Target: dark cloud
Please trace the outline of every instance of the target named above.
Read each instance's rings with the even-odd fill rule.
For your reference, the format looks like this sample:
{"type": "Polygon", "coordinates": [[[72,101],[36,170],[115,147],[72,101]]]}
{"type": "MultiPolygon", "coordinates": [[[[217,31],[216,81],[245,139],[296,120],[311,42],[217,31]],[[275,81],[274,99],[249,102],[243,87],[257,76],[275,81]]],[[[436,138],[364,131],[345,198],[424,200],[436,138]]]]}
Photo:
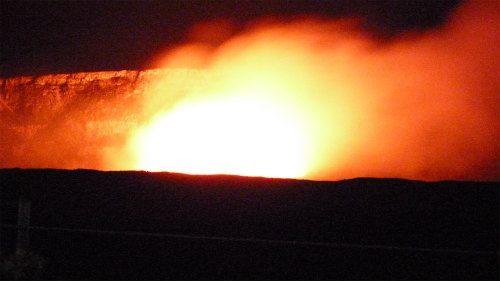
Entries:
{"type": "Polygon", "coordinates": [[[387,39],[407,29],[428,29],[441,24],[450,12],[460,1],[456,0],[425,1],[411,0],[400,1],[344,0],[287,1],[275,0],[225,0],[211,1],[181,0],[174,1],[3,1],[0,9],[1,29],[0,76],[31,75],[39,74],[141,68],[151,55],[163,48],[180,43],[184,38],[185,32],[197,22],[225,18],[229,18],[240,24],[253,19],[265,16],[287,16],[301,14],[312,14],[330,18],[347,17],[362,17],[365,30],[373,34],[375,38],[387,39]]]}

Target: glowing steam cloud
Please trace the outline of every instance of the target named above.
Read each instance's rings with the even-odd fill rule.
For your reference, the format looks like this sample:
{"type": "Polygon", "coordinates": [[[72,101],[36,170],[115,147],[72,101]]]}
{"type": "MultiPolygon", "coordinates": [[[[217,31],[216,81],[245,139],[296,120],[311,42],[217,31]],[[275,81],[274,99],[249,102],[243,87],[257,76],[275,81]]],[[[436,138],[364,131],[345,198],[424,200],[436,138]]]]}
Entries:
{"type": "Polygon", "coordinates": [[[144,102],[145,123],[131,134],[126,149],[131,159],[114,164],[114,168],[126,168],[175,171],[202,174],[221,173],[330,180],[364,176],[377,177],[397,177],[428,180],[458,179],[463,180],[498,180],[500,175],[500,100],[498,63],[499,9],[497,1],[472,1],[458,7],[443,27],[419,33],[408,32],[388,42],[381,43],[371,40],[357,28],[356,20],[331,21],[317,18],[305,17],[290,21],[273,21],[257,22],[235,35],[228,21],[197,25],[190,34],[192,40],[156,59],[153,66],[199,69],[207,73],[206,79],[185,82],[192,86],[182,92],[175,83],[160,80],[156,91],[149,93],[144,102]]]}

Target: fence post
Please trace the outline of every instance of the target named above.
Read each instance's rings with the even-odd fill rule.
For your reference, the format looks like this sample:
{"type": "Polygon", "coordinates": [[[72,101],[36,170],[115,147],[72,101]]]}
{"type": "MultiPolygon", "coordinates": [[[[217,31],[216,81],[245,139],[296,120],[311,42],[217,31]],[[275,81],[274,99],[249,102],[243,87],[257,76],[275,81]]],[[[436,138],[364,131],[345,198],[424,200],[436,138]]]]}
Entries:
{"type": "Polygon", "coordinates": [[[19,197],[18,208],[18,222],[17,245],[17,250],[27,251],[29,246],[29,232],[30,216],[30,212],[31,202],[26,196],[22,195],[19,197]]]}

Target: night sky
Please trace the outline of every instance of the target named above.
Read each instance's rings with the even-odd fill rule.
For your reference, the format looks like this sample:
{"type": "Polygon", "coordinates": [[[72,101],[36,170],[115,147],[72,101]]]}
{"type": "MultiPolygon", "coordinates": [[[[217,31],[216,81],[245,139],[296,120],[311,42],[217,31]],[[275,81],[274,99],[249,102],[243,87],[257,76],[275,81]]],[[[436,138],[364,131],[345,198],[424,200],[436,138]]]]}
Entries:
{"type": "Polygon", "coordinates": [[[284,19],[303,14],[319,16],[334,19],[345,17],[353,17],[360,18],[363,29],[369,36],[383,43],[408,30],[421,31],[440,26],[451,12],[461,1],[455,0],[423,1],[413,0],[391,1],[359,0],[317,0],[313,1],[247,0],[225,0],[209,1],[180,0],[172,1],[2,1],[0,8],[1,31],[0,40],[0,77],[24,75],[39,75],[53,73],[68,73],[86,71],[97,71],[131,69],[144,69],[148,60],[159,51],[183,42],[186,31],[196,23],[219,19],[231,19],[240,27],[250,20],[268,16],[284,19]]]}

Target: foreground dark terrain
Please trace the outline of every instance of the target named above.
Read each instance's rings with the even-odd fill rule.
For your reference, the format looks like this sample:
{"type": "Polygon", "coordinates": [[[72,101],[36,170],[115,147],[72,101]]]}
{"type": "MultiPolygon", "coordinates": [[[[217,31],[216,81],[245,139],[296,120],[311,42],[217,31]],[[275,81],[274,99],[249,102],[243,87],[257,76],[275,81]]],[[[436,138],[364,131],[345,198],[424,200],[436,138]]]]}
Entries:
{"type": "Polygon", "coordinates": [[[499,279],[499,182],[428,182],[393,179],[360,178],[334,182],[240,177],[236,176],[195,176],[169,173],[125,172],[107,172],[87,170],[0,169],[1,197],[1,258],[15,251],[18,198],[22,194],[31,200],[30,235],[30,249],[48,260],[42,278],[49,279],[361,279],[499,279]]]}

